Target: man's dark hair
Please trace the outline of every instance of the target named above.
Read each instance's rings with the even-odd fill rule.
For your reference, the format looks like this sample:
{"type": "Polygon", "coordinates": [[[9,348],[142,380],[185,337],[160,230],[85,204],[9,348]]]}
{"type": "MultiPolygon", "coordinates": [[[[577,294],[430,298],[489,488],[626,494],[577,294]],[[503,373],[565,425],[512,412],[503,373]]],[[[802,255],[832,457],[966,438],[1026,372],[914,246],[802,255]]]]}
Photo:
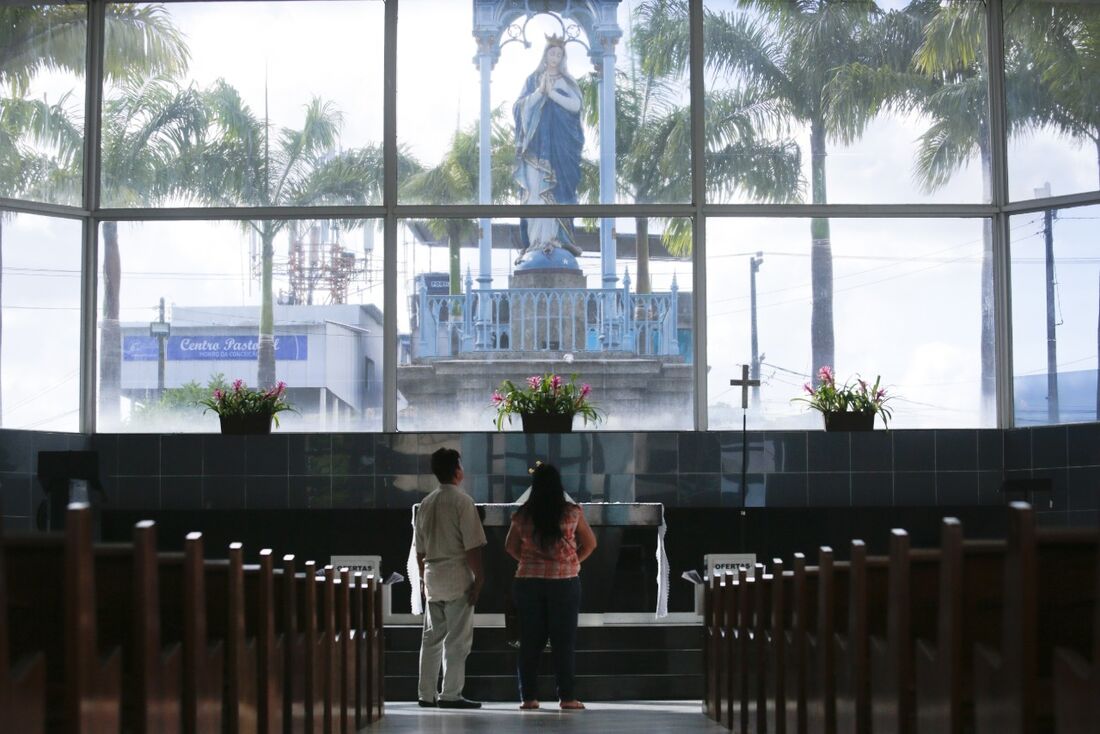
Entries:
{"type": "Polygon", "coordinates": [[[431,471],[440,483],[451,484],[460,465],[460,455],[457,450],[446,448],[440,448],[433,453],[431,457],[431,471]]]}

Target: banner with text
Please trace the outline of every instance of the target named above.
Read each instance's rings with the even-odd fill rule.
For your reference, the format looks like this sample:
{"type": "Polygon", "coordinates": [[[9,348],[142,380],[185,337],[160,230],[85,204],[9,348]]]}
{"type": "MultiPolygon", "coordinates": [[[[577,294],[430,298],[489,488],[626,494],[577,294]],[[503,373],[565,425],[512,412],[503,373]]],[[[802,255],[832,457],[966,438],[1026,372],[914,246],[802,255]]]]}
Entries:
{"type": "MultiPolygon", "coordinates": [[[[166,343],[166,359],[170,361],[244,361],[257,359],[259,340],[257,336],[179,335],[167,337],[166,343]]],[[[158,357],[158,341],[156,337],[146,336],[128,336],[123,338],[123,360],[128,361],[156,361],[158,357]]],[[[274,339],[276,361],[299,361],[308,359],[308,337],[304,335],[277,335],[274,339]]]]}

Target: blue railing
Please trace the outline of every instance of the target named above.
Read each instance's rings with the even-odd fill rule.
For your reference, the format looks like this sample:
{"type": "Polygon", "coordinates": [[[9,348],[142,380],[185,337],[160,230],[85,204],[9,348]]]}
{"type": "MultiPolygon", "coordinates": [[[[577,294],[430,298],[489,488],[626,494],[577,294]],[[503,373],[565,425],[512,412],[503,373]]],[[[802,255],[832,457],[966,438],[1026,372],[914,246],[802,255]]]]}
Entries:
{"type": "Polygon", "coordinates": [[[417,322],[411,345],[415,359],[456,357],[462,354],[493,352],[535,353],[540,352],[602,353],[615,352],[641,356],[678,356],[677,319],[678,287],[674,279],[669,293],[631,294],[629,276],[623,278],[623,287],[615,289],[554,288],[538,289],[473,289],[472,277],[467,276],[465,294],[432,296],[422,284],[417,300],[417,322]]]}

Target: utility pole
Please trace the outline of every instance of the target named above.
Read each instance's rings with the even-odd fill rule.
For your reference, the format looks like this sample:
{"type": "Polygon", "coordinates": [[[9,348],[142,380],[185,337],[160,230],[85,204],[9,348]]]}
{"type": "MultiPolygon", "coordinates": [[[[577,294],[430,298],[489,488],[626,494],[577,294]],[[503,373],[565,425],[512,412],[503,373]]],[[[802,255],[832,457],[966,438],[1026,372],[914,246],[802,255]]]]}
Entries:
{"type": "Polygon", "coordinates": [[[170,325],[165,318],[165,300],[162,296],[159,300],[158,320],[150,323],[150,335],[156,338],[158,342],[158,375],[157,384],[158,396],[163,394],[165,387],[166,344],[170,331],[170,325]]]}
{"type": "MultiPolygon", "coordinates": [[[[1045,273],[1046,299],[1047,362],[1048,404],[1048,423],[1058,423],[1060,414],[1058,390],[1058,371],[1057,364],[1055,278],[1053,240],[1053,222],[1055,213],[1054,209],[1045,209],[1044,215],[1045,273]]],[[[1035,190],[1036,198],[1049,197],[1051,193],[1049,181],[1041,188],[1035,190]]]]}
{"type": "Polygon", "coordinates": [[[751,327],[751,350],[750,377],[756,383],[751,387],[753,408],[759,408],[759,391],[760,369],[762,357],[759,353],[758,343],[756,275],[763,261],[763,253],[759,251],[750,258],[750,305],[751,327]]]}

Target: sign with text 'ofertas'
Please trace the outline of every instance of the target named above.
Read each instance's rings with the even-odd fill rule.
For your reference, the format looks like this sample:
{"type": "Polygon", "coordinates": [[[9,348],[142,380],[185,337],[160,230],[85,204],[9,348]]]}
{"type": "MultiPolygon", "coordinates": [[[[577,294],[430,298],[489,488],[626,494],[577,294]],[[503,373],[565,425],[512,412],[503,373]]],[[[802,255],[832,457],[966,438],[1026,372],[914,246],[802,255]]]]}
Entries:
{"type": "MultiPolygon", "coordinates": [[[[260,341],[257,336],[195,335],[177,335],[166,338],[166,360],[177,361],[256,360],[260,341]]],[[[158,338],[149,336],[126,336],[123,340],[123,361],[156,361],[158,357],[158,338]]],[[[274,339],[276,361],[306,360],[308,356],[308,337],[304,335],[277,335],[274,339]]]]}
{"type": "Polygon", "coordinates": [[[716,573],[738,572],[738,570],[744,568],[748,578],[753,578],[756,559],[756,554],[706,554],[704,560],[707,578],[716,573]]]}
{"type": "Polygon", "coordinates": [[[357,572],[362,572],[364,579],[372,575],[381,580],[381,555],[340,555],[330,557],[330,564],[337,570],[344,568],[348,568],[353,576],[357,572]]]}

